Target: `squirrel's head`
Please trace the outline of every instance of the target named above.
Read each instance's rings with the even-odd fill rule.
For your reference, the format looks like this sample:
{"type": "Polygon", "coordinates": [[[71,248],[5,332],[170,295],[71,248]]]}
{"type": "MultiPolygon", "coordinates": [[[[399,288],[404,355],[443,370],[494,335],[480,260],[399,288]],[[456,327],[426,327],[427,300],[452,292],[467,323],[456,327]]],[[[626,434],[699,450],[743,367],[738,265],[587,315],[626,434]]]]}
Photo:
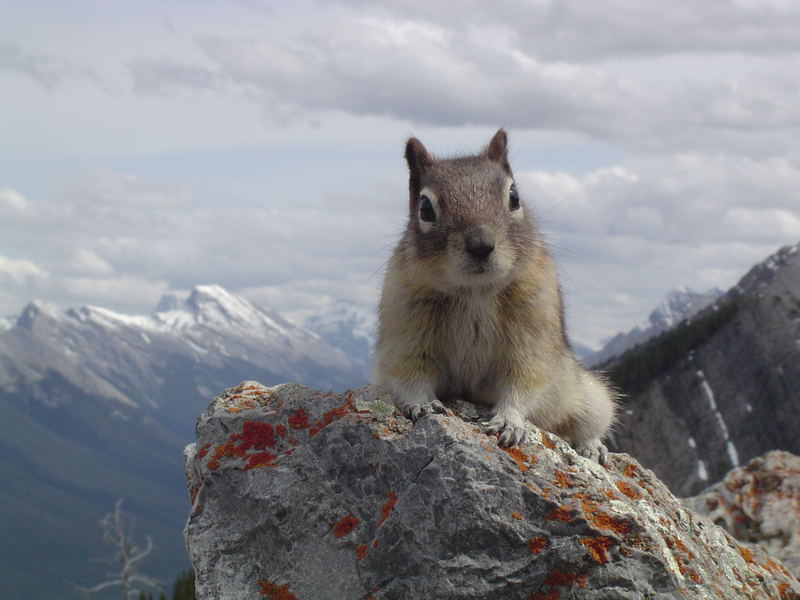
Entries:
{"type": "Polygon", "coordinates": [[[431,155],[417,138],[408,139],[405,154],[409,169],[410,212],[405,239],[407,248],[435,281],[430,282],[440,288],[477,287],[500,284],[509,279],[520,265],[530,257],[536,246],[537,234],[534,221],[519,196],[508,160],[506,132],[500,128],[480,155],[438,160],[431,155]]]}

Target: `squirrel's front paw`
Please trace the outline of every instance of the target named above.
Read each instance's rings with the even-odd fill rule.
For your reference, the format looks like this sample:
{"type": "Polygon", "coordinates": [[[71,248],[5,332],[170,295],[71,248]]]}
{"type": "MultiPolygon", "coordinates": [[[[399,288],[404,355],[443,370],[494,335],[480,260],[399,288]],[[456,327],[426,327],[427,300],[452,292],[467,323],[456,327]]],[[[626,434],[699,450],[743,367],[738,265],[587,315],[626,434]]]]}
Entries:
{"type": "Polygon", "coordinates": [[[435,413],[442,414],[446,413],[446,409],[442,403],[436,398],[429,402],[410,403],[397,403],[397,407],[404,416],[415,423],[424,416],[435,413]]]}
{"type": "Polygon", "coordinates": [[[525,443],[529,440],[529,433],[522,419],[512,419],[502,415],[496,415],[486,424],[486,433],[491,434],[498,434],[498,442],[500,446],[507,447],[518,445],[525,443]]]}
{"type": "Polygon", "coordinates": [[[574,445],[573,448],[579,455],[594,461],[601,465],[605,465],[607,461],[608,451],[605,445],[601,442],[599,438],[595,438],[574,445]]]}

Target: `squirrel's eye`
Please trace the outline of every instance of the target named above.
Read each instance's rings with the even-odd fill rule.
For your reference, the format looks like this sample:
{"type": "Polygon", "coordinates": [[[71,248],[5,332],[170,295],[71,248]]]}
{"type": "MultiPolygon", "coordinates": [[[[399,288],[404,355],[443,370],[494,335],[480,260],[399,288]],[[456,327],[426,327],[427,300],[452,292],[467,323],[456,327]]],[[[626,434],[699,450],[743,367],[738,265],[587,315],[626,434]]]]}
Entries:
{"type": "Polygon", "coordinates": [[[420,199],[419,214],[421,220],[425,222],[435,222],[436,218],[436,214],[433,208],[432,204],[430,200],[426,195],[422,195],[420,199]]]}
{"type": "Polygon", "coordinates": [[[512,212],[520,208],[520,200],[518,192],[515,184],[512,184],[509,191],[509,207],[512,212]]]}

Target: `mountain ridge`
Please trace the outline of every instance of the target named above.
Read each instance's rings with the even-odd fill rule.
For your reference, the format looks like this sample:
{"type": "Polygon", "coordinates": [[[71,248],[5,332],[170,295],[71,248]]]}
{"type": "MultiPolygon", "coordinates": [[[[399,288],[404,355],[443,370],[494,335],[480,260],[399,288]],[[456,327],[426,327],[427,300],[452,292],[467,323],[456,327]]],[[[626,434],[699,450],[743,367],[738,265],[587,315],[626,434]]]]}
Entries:
{"type": "Polygon", "coordinates": [[[799,244],[783,247],[749,269],[734,287],[693,317],[603,365],[612,381],[625,393],[615,443],[616,450],[629,452],[650,468],[678,494],[689,495],[718,480],[732,468],[775,448],[800,454],[800,440],[796,433],[800,428],[800,257],[799,244]]]}

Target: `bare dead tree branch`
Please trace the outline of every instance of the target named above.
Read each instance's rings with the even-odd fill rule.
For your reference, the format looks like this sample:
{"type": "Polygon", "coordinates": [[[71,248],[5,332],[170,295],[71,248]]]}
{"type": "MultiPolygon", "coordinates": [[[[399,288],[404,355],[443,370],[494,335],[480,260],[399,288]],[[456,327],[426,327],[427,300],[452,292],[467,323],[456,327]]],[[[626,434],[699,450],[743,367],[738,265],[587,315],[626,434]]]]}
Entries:
{"type": "Polygon", "coordinates": [[[103,530],[103,541],[115,548],[115,554],[105,562],[120,564],[119,571],[108,574],[109,579],[89,588],[79,586],[75,587],[87,596],[93,593],[115,586],[121,586],[122,600],[134,600],[143,590],[138,586],[143,586],[156,589],[160,589],[160,581],[139,573],[137,565],[154,550],[152,540],[149,536],[145,537],[146,546],[142,549],[134,543],[133,518],[127,518],[122,511],[123,499],[119,499],[115,504],[114,512],[105,515],[99,522],[103,530]]]}

